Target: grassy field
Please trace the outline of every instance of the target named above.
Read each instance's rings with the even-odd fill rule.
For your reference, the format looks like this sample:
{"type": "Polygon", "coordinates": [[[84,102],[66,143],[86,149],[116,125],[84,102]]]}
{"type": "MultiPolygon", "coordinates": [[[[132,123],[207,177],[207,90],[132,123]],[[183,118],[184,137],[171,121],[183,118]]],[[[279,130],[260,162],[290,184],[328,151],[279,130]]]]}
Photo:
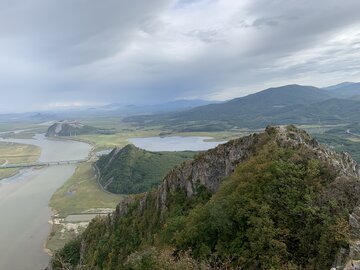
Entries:
{"type": "MultiPolygon", "coordinates": [[[[39,147],[31,145],[20,144],[0,142],[0,166],[2,165],[9,164],[28,163],[37,161],[41,153],[41,151],[39,147]]],[[[17,173],[19,169],[12,168],[10,169],[0,169],[0,180],[11,176],[17,173]]]]}
{"type": "Polygon", "coordinates": [[[11,168],[7,169],[1,169],[0,172],[0,182],[1,180],[2,179],[8,178],[12,176],[13,176],[18,173],[19,169],[15,168],[11,168]]]}
{"type": "Polygon", "coordinates": [[[73,213],[80,213],[93,208],[115,208],[115,207],[123,197],[123,196],[106,193],[99,188],[94,171],[90,163],[83,163],[78,166],[74,175],[60,188],[53,194],[49,204],[52,209],[61,216],[66,216],[73,213]]]}
{"type": "Polygon", "coordinates": [[[93,170],[91,163],[83,163],[78,166],[74,175],[60,188],[53,194],[49,204],[52,209],[57,213],[57,217],[53,217],[53,223],[52,230],[47,242],[46,247],[52,252],[57,250],[63,247],[65,243],[74,238],[86,228],[90,220],[87,220],[79,222],[69,222],[66,218],[71,214],[76,214],[90,212],[100,212],[105,210],[111,210],[115,209],[116,205],[122,200],[123,196],[104,192],[98,185],[96,180],[96,176],[93,170]]]}

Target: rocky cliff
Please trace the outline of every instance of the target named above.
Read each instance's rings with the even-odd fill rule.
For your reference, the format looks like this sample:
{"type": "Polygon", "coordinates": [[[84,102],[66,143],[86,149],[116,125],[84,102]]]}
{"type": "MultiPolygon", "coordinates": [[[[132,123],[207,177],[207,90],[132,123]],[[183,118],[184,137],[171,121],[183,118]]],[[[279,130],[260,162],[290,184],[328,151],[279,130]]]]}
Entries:
{"type": "MultiPolygon", "coordinates": [[[[187,161],[167,174],[162,183],[159,187],[155,194],[151,193],[142,195],[140,207],[144,206],[147,199],[151,196],[155,196],[156,208],[162,213],[166,213],[168,195],[178,190],[184,190],[189,198],[196,194],[198,186],[203,186],[213,194],[218,190],[221,180],[230,175],[239,163],[255,153],[261,138],[257,133],[249,136],[233,140],[225,144],[223,144],[200,155],[194,160],[187,161]]],[[[127,212],[127,206],[134,201],[134,197],[129,197],[118,205],[116,213],[121,215],[127,212]]]]}
{"type": "Polygon", "coordinates": [[[70,121],[65,120],[54,123],[50,126],[47,131],[46,136],[50,137],[61,136],[74,136],[79,135],[90,132],[95,130],[95,129],[84,125],[76,121],[70,121]]]}
{"type": "Polygon", "coordinates": [[[77,121],[62,120],[53,124],[49,127],[47,131],[46,136],[50,137],[63,136],[74,136],[86,134],[96,134],[94,133],[103,134],[114,134],[116,131],[113,129],[101,129],[87,125],[85,125],[77,121]]]}
{"type": "MultiPolygon", "coordinates": [[[[168,194],[177,190],[181,189],[186,192],[187,198],[196,194],[199,184],[204,186],[213,193],[217,191],[222,180],[231,174],[237,166],[240,163],[256,153],[266,141],[264,134],[252,134],[252,135],[233,140],[221,145],[202,154],[195,160],[185,162],[179,167],[170,172],[164,179],[156,193],[157,208],[163,213],[166,211],[167,198],[168,194]]],[[[344,177],[354,177],[360,180],[360,168],[348,153],[338,153],[327,148],[319,143],[304,131],[291,126],[285,127],[273,127],[269,126],[265,132],[266,135],[271,134],[280,146],[292,148],[306,147],[314,151],[319,159],[330,164],[339,173],[338,178],[344,177]]],[[[135,199],[130,197],[118,205],[118,213],[126,213],[129,202],[135,199]]],[[[146,196],[151,196],[151,194],[144,194],[142,200],[146,200],[146,196]]]]}
{"type": "MultiPolygon", "coordinates": [[[[130,197],[119,204],[113,216],[106,220],[95,220],[80,239],[70,245],[57,255],[66,262],[68,256],[66,250],[78,250],[72,255],[75,259],[70,265],[110,269],[142,269],[133,266],[141,264],[143,258],[149,259],[149,246],[162,250],[168,246],[176,248],[172,256],[188,251],[193,259],[209,268],[244,269],[321,269],[352,270],[359,269],[360,231],[360,174],[359,167],[347,153],[336,153],[319,144],[305,132],[292,126],[286,127],[268,127],[264,133],[252,135],[234,140],[201,154],[192,161],[187,161],[167,174],[158,189],[139,195],[130,197]]],[[[161,252],[154,256],[154,265],[162,268],[160,260],[161,252]]]]}

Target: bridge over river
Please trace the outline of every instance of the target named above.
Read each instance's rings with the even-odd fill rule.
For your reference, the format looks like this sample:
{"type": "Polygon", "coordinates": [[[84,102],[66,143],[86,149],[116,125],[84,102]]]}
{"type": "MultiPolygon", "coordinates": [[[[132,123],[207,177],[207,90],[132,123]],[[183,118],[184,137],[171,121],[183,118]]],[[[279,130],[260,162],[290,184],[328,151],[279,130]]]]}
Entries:
{"type": "Polygon", "coordinates": [[[76,164],[88,161],[89,160],[87,157],[86,159],[70,160],[59,161],[43,162],[27,163],[9,164],[4,165],[0,166],[0,169],[15,168],[20,168],[37,167],[52,166],[57,165],[76,164]]]}

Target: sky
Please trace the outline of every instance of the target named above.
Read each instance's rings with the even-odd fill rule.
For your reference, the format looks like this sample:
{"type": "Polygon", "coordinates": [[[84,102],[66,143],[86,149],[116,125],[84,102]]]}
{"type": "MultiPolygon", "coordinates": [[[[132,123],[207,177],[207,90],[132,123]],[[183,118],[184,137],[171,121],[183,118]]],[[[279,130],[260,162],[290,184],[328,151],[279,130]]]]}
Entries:
{"type": "Polygon", "coordinates": [[[15,111],[47,110],[70,107],[95,106],[111,103],[137,104],[158,103],[179,99],[196,99],[225,100],[255,92],[270,87],[295,83],[320,87],[347,81],[360,81],[360,0],[150,0],[30,0],[0,0],[0,112],[15,111]]]}

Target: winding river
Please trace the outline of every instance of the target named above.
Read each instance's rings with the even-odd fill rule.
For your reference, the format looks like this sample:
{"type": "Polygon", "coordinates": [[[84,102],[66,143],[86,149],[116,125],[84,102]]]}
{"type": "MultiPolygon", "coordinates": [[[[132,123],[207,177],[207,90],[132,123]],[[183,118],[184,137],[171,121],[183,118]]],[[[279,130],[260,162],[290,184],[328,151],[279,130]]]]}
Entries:
{"type": "MultiPolygon", "coordinates": [[[[44,244],[50,231],[49,221],[52,214],[51,209],[47,206],[52,195],[65,181],[71,177],[75,170],[76,165],[63,165],[57,166],[44,167],[39,169],[25,169],[15,176],[7,179],[0,180],[0,270],[40,270],[45,268],[49,261],[49,257],[44,250],[44,244]]],[[[40,147],[42,151],[39,160],[40,162],[74,160],[86,158],[91,149],[90,145],[81,142],[64,140],[49,140],[41,134],[37,134],[33,139],[0,139],[2,141],[36,145],[40,147]]]]}

